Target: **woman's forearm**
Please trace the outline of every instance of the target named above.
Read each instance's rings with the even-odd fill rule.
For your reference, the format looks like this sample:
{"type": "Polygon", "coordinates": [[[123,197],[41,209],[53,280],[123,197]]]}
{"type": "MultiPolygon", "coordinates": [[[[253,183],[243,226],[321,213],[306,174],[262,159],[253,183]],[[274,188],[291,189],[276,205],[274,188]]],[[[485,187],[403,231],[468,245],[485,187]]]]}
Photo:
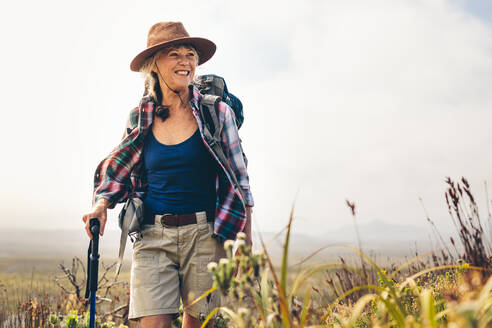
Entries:
{"type": "Polygon", "coordinates": [[[109,208],[111,204],[109,200],[101,197],[97,201],[94,205],[94,207],[99,207],[105,210],[109,208]]]}

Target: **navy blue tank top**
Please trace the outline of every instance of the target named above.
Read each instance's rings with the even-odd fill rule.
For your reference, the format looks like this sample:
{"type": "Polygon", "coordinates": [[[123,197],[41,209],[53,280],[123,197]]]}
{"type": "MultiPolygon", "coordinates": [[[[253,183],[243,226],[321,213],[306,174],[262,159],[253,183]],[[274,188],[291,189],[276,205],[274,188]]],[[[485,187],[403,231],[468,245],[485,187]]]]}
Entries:
{"type": "Polygon", "coordinates": [[[191,137],[177,145],[165,145],[159,142],[151,131],[147,134],[143,152],[144,165],[148,183],[148,189],[144,200],[145,212],[154,215],[166,213],[181,214],[205,211],[215,214],[216,194],[215,183],[216,179],[217,165],[213,157],[205,147],[198,128],[191,137]]]}

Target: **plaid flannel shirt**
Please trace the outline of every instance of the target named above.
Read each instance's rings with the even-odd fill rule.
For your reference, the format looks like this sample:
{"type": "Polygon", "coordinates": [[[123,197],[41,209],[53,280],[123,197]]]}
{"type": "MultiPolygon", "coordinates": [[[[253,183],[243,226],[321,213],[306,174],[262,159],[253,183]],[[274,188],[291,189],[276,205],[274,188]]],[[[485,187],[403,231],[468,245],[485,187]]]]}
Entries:
{"type": "MultiPolygon", "coordinates": [[[[196,87],[190,87],[193,96],[190,102],[193,114],[196,118],[203,142],[221,167],[216,178],[216,188],[217,198],[214,229],[214,237],[218,236],[223,239],[235,239],[237,233],[243,230],[246,220],[246,206],[252,207],[254,203],[249,184],[249,178],[247,172],[247,161],[242,148],[234,116],[233,110],[224,102],[220,102],[218,108],[218,115],[223,127],[221,137],[222,148],[244,194],[246,200],[242,199],[241,194],[235,187],[228,175],[223,165],[206,142],[203,133],[203,123],[200,115],[199,106],[201,95],[196,87]]],[[[144,198],[147,187],[147,183],[143,167],[142,155],[145,137],[151,129],[154,110],[154,101],[149,97],[143,97],[139,106],[133,109],[130,113],[123,139],[120,143],[97,167],[94,178],[94,202],[103,197],[111,203],[109,208],[113,208],[117,203],[124,202],[130,197],[144,198]]]]}

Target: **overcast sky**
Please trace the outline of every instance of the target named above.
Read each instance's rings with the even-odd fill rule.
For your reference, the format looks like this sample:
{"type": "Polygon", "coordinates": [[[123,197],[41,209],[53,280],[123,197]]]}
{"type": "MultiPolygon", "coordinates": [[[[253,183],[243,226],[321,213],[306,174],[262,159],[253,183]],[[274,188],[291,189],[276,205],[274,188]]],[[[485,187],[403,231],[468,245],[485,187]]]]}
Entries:
{"type": "MultiPolygon", "coordinates": [[[[359,221],[381,220],[403,224],[426,225],[425,216],[417,197],[422,197],[431,216],[437,223],[451,225],[443,198],[445,176],[468,176],[481,207],[485,211],[484,180],[492,181],[492,91],[492,8],[489,1],[411,0],[213,1],[10,1],[0,12],[0,34],[2,42],[0,79],[2,124],[0,136],[2,150],[0,228],[82,229],[81,215],[90,209],[93,172],[99,161],[120,141],[128,111],[138,104],[143,88],[142,78],[129,70],[130,60],[145,47],[148,28],[157,21],[182,21],[191,35],[209,38],[218,45],[217,54],[197,71],[225,76],[230,90],[244,102],[245,122],[240,132],[249,161],[250,182],[256,204],[254,214],[256,229],[278,231],[286,224],[290,207],[296,198],[296,231],[319,235],[351,221],[345,198],[357,202],[359,221]]],[[[110,228],[116,229],[116,211],[112,211],[110,228]]]]}

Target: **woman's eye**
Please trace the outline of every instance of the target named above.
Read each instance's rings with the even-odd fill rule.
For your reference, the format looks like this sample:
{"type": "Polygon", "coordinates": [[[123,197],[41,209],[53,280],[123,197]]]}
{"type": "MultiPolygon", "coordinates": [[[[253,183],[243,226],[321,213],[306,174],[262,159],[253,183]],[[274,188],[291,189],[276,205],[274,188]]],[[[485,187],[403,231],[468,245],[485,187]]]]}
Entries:
{"type": "Polygon", "coordinates": [[[194,57],[194,53],[188,53],[187,55],[191,57],[194,57]]]}
{"type": "Polygon", "coordinates": [[[178,56],[178,54],[174,52],[172,53],[170,53],[169,56],[174,56],[172,57],[178,56]]]}

